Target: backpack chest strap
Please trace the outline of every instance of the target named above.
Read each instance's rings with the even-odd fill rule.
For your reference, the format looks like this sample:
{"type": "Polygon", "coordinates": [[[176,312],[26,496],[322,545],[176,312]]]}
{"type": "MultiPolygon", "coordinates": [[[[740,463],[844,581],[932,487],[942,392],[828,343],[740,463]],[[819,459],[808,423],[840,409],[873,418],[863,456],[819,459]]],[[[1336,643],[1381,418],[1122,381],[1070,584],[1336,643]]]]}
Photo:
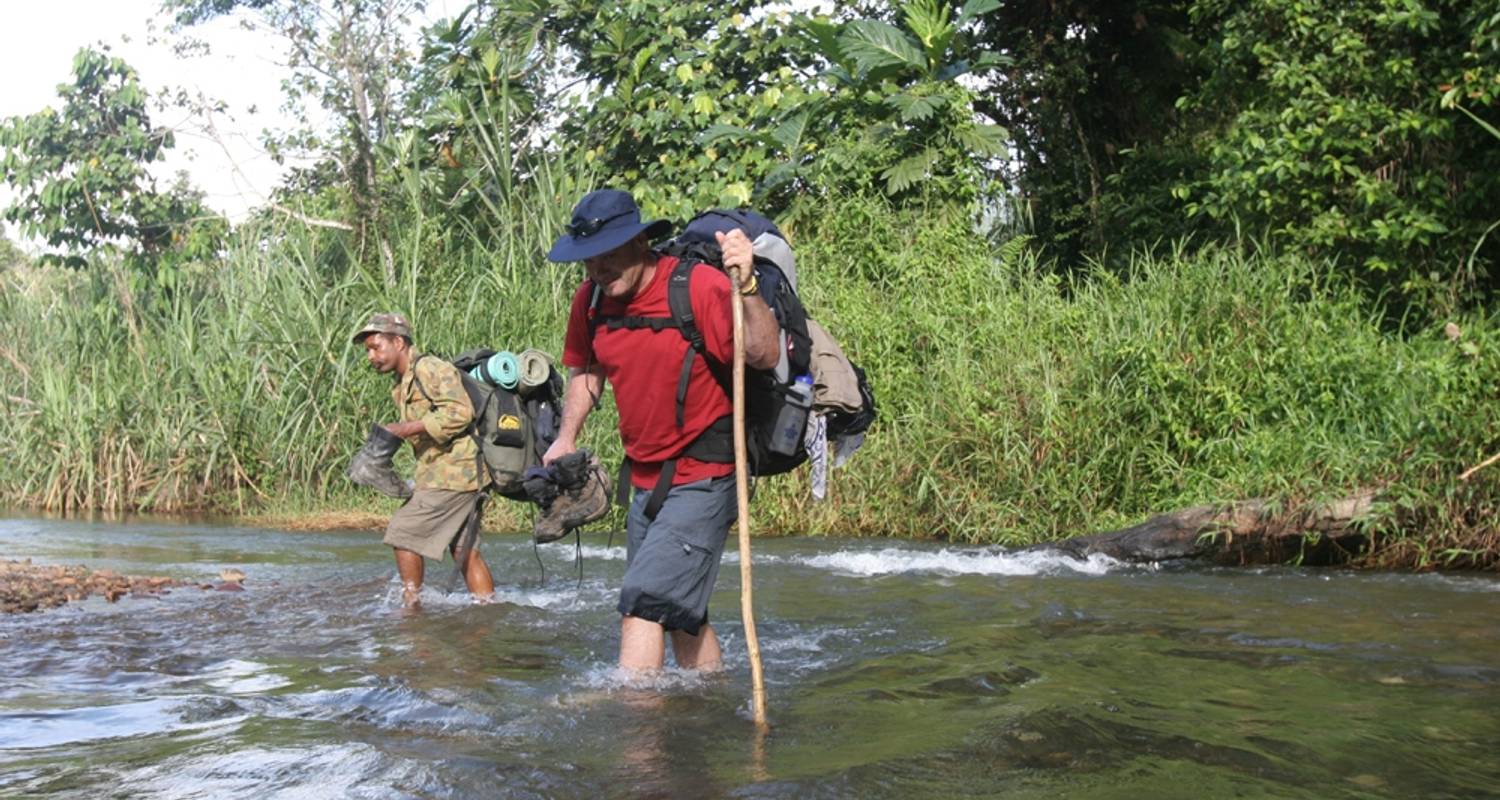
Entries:
{"type": "Polygon", "coordinates": [[[622,330],[649,329],[655,332],[679,327],[676,321],[670,317],[655,317],[620,316],[616,317],[599,317],[596,324],[601,324],[610,330],[622,330]]]}
{"type": "Polygon", "coordinates": [[[675,393],[675,421],[678,428],[683,427],[685,419],[685,402],[696,354],[705,351],[705,340],[697,325],[691,302],[690,285],[691,273],[698,262],[683,258],[679,258],[668,279],[667,296],[671,317],[613,316],[597,315],[597,309],[602,293],[597,285],[593,288],[589,309],[590,332],[592,336],[601,324],[610,330],[650,329],[654,332],[676,328],[690,345],[684,355],[675,393]]]}

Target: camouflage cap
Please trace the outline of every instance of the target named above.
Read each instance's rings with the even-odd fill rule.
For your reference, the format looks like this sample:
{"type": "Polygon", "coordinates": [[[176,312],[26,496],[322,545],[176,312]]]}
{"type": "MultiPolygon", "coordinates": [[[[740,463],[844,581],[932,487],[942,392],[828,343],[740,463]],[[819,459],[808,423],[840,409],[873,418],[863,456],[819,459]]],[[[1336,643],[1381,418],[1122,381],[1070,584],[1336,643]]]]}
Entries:
{"type": "Polygon", "coordinates": [[[353,343],[360,344],[367,335],[375,333],[384,333],[398,335],[410,340],[412,336],[410,324],[404,316],[391,312],[374,313],[369,320],[353,337],[353,343]]]}

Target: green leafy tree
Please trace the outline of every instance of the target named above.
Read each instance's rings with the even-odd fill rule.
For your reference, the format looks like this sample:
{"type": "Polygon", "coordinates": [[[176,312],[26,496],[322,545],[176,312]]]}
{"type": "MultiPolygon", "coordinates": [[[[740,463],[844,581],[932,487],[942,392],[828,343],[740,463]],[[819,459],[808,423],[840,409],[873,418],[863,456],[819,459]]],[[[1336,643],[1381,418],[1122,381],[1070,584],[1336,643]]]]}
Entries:
{"type": "Polygon", "coordinates": [[[1491,108],[1500,97],[1500,5],[1491,0],[1485,0],[1468,6],[1462,26],[1470,32],[1470,37],[1460,59],[1461,72],[1452,76],[1445,87],[1444,104],[1450,106],[1461,104],[1491,108]]]}
{"type": "Polygon", "coordinates": [[[790,13],[781,4],[743,0],[719,4],[649,0],[610,4],[539,0],[498,10],[496,18],[510,18],[511,29],[531,31],[531,58],[484,51],[477,36],[468,39],[450,64],[485,65],[480,77],[494,84],[498,72],[513,81],[546,74],[547,82],[528,84],[536,104],[515,114],[534,110],[555,124],[563,148],[579,148],[604,176],[663,213],[682,217],[704,206],[754,203],[778,213],[799,197],[848,190],[971,199],[984,178],[984,162],[1003,152],[1004,129],[975,115],[973,92],[959,78],[988,69],[1004,60],[995,53],[968,60],[957,54],[974,51],[967,38],[976,17],[994,8],[996,0],[972,0],[956,10],[937,0],[914,0],[885,9],[891,20],[859,17],[834,20],[790,13]],[[539,86],[562,87],[550,95],[539,86]]]}
{"type": "Polygon", "coordinates": [[[461,231],[479,230],[488,235],[516,222],[506,208],[518,186],[553,169],[559,164],[550,133],[556,122],[549,113],[556,83],[551,54],[539,44],[544,14],[513,3],[505,7],[470,5],[455,17],[439,21],[425,31],[421,61],[414,70],[407,116],[416,123],[402,134],[400,147],[408,181],[419,180],[411,193],[430,202],[461,231]]]}
{"type": "MultiPolygon", "coordinates": [[[[395,138],[403,126],[404,92],[415,59],[407,40],[412,17],[425,7],[421,0],[163,0],[163,10],[172,16],[178,31],[219,17],[232,16],[277,35],[285,44],[290,78],[283,83],[287,109],[302,125],[298,129],[269,135],[267,143],[278,158],[284,152],[305,152],[334,162],[349,204],[349,216],[360,252],[377,251],[387,280],[395,281],[395,260],[388,231],[382,172],[395,158],[395,138]],[[316,117],[324,110],[336,120],[333,130],[323,130],[316,117]]],[[[331,172],[315,169],[300,176],[305,189],[310,181],[331,172]]]]}
{"type": "Polygon", "coordinates": [[[1035,236],[1065,265],[1108,250],[1128,251],[1132,243],[1182,235],[1190,225],[1170,191],[1173,183],[1194,172],[1196,159],[1191,146],[1178,141],[1183,117],[1175,102],[1205,75],[1208,67],[1203,46],[1189,37],[1188,3],[1183,0],[1005,0],[998,9],[980,16],[972,38],[976,45],[1009,56],[976,100],[976,108],[1011,132],[1012,154],[998,170],[1029,210],[1035,236]]]}
{"type": "Polygon", "coordinates": [[[227,227],[221,217],[205,210],[199,196],[181,181],[162,191],[147,166],[161,159],[174,142],[171,130],[152,126],[147,110],[147,97],[134,72],[123,60],[86,47],[73,58],[74,82],[58,86],[62,107],[7,119],[0,126],[0,143],[5,149],[2,175],[17,197],[3,214],[25,234],[61,250],[42,259],[80,267],[92,251],[119,248],[135,263],[169,284],[173,278],[175,262],[213,256],[227,227]]]}
{"type": "Polygon", "coordinates": [[[976,110],[976,91],[960,81],[967,76],[983,83],[989,72],[1010,59],[972,43],[973,22],[1000,7],[999,0],[970,0],[955,11],[941,0],[908,0],[898,5],[899,24],[877,18],[858,17],[837,22],[825,17],[801,18],[799,28],[828,66],[822,75],[828,86],[794,111],[770,135],[785,161],[767,177],[769,186],[809,173],[817,184],[831,188],[875,189],[896,198],[912,194],[963,202],[974,200],[985,181],[986,163],[1004,153],[1009,133],[976,110]]]}
{"type": "Polygon", "coordinates": [[[564,89],[543,106],[557,122],[557,139],[580,151],[608,182],[629,190],[660,213],[683,217],[707,205],[741,205],[750,202],[757,184],[777,164],[772,146],[748,140],[731,147],[705,143],[704,135],[716,126],[756,129],[774,127],[787,109],[800,105],[812,94],[812,60],[789,33],[790,16],[769,4],[743,0],[719,3],[646,0],[609,4],[564,0],[521,4],[511,12],[526,17],[556,84],[564,89]]]}
{"type": "MultiPolygon", "coordinates": [[[[1200,145],[1207,169],[1176,186],[1189,215],[1256,233],[1267,232],[1284,245],[1346,260],[1371,286],[1396,288],[1412,299],[1459,295],[1471,285],[1488,286],[1485,275],[1472,271],[1469,250],[1500,205],[1500,152],[1484,131],[1441,106],[1443,86],[1477,65],[1470,60],[1476,42],[1489,41],[1488,66],[1496,64],[1491,31],[1500,2],[1366,0],[1356,3],[1309,0],[1198,0],[1191,9],[1198,30],[1217,35],[1217,65],[1206,82],[1184,99],[1183,108],[1205,122],[1200,145]]],[[[1480,87],[1478,100],[1492,103],[1493,94],[1480,87]]]]}

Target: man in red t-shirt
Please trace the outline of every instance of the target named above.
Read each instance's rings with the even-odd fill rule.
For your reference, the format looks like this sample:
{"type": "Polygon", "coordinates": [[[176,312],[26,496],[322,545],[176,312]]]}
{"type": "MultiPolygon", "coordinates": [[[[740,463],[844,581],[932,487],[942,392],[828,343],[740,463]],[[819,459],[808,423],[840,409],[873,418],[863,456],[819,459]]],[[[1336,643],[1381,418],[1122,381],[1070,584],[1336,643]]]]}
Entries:
{"type": "Polygon", "coordinates": [[[562,360],[570,372],[558,438],[542,459],[547,463],[574,450],[584,420],[598,402],[606,382],[614,388],[621,436],[635,493],[627,518],[627,564],[618,605],[622,618],[619,665],[638,672],[660,669],[664,662],[664,632],[669,632],[678,666],[711,671],[721,667],[721,651],[706,613],[728,530],[736,516],[734,466],[716,457],[700,460],[684,452],[717,421],[732,414],[732,401],[713,371],[733,362],[732,290],[743,294],[746,364],[756,368],[772,368],[778,360],[778,326],[772,311],[755,291],[751,243],[740,230],[718,235],[726,266],[736,278],[704,264],[693,267],[688,284],[692,312],[704,344],[702,357],[687,358],[692,344],[672,322],[667,287],[678,260],[653,251],[650,244],[671,230],[666,220],[642,224],[636,202],[627,192],[605,189],[588,193],[573,210],[572,221],[547,255],[552,262],[584,261],[588,277],[574,293],[562,360]]]}

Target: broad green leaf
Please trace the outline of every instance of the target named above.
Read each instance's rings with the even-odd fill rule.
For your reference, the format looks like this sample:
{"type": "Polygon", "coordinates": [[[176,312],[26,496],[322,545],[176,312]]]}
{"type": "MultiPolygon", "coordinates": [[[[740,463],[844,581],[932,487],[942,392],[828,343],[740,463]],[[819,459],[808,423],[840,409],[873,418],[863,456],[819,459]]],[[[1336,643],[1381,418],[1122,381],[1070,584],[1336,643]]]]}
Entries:
{"type": "Polygon", "coordinates": [[[741,180],[727,185],[722,189],[720,200],[722,205],[729,207],[740,207],[748,205],[752,195],[750,187],[741,180]]]}
{"type": "Polygon", "coordinates": [[[992,124],[977,124],[972,127],[962,128],[955,132],[956,137],[970,152],[981,155],[997,155],[1004,151],[1005,146],[1009,139],[1009,133],[1004,127],[992,124]]]}
{"type": "Polygon", "coordinates": [[[774,141],[782,145],[787,152],[795,154],[800,148],[801,142],[810,116],[806,111],[784,121],[772,132],[771,137],[774,141]]]}
{"type": "Polygon", "coordinates": [[[945,103],[945,99],[941,95],[923,96],[917,96],[901,92],[886,99],[887,104],[899,111],[903,122],[910,122],[924,120],[930,118],[935,111],[945,103]]]}
{"type": "Polygon", "coordinates": [[[939,155],[936,150],[930,148],[920,153],[906,158],[884,171],[881,176],[886,180],[887,193],[893,195],[898,194],[915,185],[926,178],[932,165],[937,162],[939,155]]]}
{"type": "Polygon", "coordinates": [[[797,30],[812,43],[816,52],[832,64],[843,67],[848,71],[852,71],[852,66],[843,50],[839,39],[842,27],[824,19],[805,17],[798,21],[797,30]]]}
{"type": "Polygon", "coordinates": [[[630,74],[633,79],[639,80],[643,71],[645,66],[649,63],[656,52],[655,47],[648,47],[640,50],[636,52],[632,59],[631,64],[630,74]]]}
{"type": "Polygon", "coordinates": [[[796,178],[798,171],[797,165],[791,163],[782,163],[771,170],[762,181],[761,192],[773,190],[790,182],[796,178]]]}
{"type": "Polygon", "coordinates": [[[697,140],[700,145],[708,145],[726,139],[741,139],[752,135],[751,131],[743,127],[717,123],[708,127],[704,132],[700,134],[697,140]]]}
{"type": "Polygon", "coordinates": [[[840,45],[861,71],[868,72],[881,67],[892,67],[905,66],[919,71],[926,69],[926,62],[923,52],[914,42],[898,29],[884,22],[864,19],[849,21],[839,39],[840,45]]]}
{"type": "Polygon", "coordinates": [[[961,29],[969,22],[981,15],[1000,9],[1003,4],[998,0],[970,0],[964,4],[953,24],[955,29],[961,29]]]}
{"type": "Polygon", "coordinates": [[[445,24],[440,23],[437,39],[444,44],[457,44],[461,39],[465,31],[463,23],[468,14],[477,7],[472,5],[465,8],[463,12],[455,19],[445,21],[445,24]]]}
{"type": "Polygon", "coordinates": [[[945,40],[945,35],[950,34],[951,30],[948,21],[949,12],[947,6],[931,0],[909,0],[903,10],[907,27],[919,40],[930,57],[934,56],[933,47],[936,42],[945,40]]]}

